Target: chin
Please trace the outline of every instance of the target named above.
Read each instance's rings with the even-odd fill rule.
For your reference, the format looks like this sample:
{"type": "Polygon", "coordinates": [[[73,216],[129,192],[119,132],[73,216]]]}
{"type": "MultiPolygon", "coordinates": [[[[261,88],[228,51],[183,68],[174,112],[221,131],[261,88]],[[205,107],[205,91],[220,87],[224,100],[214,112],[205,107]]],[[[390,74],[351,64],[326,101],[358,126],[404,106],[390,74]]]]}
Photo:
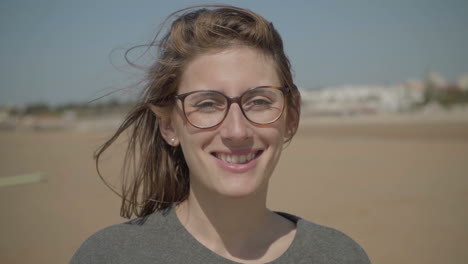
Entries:
{"type": "Polygon", "coordinates": [[[258,179],[256,180],[246,175],[246,177],[241,180],[242,176],[236,175],[233,177],[237,177],[237,179],[230,179],[224,182],[222,185],[217,187],[216,191],[221,195],[228,198],[244,198],[253,197],[258,195],[262,193],[262,191],[266,190],[266,185],[268,184],[258,182],[258,179]]]}

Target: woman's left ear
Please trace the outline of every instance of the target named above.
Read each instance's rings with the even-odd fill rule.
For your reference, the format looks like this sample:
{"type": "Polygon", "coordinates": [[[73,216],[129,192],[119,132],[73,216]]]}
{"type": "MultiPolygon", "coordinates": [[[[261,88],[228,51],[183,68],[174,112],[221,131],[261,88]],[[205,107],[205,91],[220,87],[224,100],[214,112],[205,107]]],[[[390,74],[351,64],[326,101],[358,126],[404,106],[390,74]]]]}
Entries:
{"type": "Polygon", "coordinates": [[[285,132],[285,136],[288,140],[289,139],[296,134],[294,133],[297,132],[297,127],[299,119],[297,114],[292,111],[291,111],[287,113],[286,122],[285,132]]]}
{"type": "Polygon", "coordinates": [[[173,121],[171,117],[171,110],[166,107],[159,107],[149,103],[149,107],[154,114],[158,117],[159,121],[159,129],[166,143],[174,147],[178,146],[179,145],[179,141],[174,126],[173,121]]]}

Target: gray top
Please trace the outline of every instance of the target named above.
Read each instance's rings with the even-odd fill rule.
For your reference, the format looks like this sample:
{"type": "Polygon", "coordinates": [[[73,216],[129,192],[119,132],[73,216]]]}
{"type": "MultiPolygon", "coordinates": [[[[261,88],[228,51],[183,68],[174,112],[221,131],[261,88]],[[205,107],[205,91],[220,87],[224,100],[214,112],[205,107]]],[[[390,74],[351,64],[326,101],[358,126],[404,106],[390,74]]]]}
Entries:
{"type": "MultiPolygon", "coordinates": [[[[145,218],[138,218],[125,223],[111,226],[99,231],[86,240],[72,258],[70,264],[102,264],[106,263],[119,264],[129,264],[136,263],[140,264],[173,263],[234,264],[235,262],[224,258],[208,249],[195,239],[183,226],[176,215],[174,210],[170,210],[164,213],[156,212],[145,218]]],[[[296,223],[296,234],[292,243],[285,253],[271,263],[275,264],[286,263],[317,263],[371,263],[363,249],[354,241],[340,231],[313,223],[292,215],[283,213],[278,214],[296,223]]]]}

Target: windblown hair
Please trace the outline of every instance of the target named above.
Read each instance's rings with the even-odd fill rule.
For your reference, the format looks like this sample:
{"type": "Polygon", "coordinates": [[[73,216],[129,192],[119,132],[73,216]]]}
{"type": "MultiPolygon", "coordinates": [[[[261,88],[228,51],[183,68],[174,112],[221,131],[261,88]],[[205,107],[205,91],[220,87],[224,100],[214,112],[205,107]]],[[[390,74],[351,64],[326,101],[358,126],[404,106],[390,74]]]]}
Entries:
{"type": "Polygon", "coordinates": [[[158,210],[165,210],[187,199],[190,187],[189,170],[180,146],[174,147],[166,143],[159,130],[159,117],[153,113],[149,107],[150,102],[158,108],[171,109],[175,104],[174,97],[177,93],[180,80],[185,67],[197,56],[210,50],[228,48],[234,46],[244,46],[254,48],[271,58],[275,65],[282,86],[290,87],[286,95],[288,130],[286,141],[290,141],[297,131],[300,112],[300,94],[293,82],[289,60],[284,53],[282,39],[271,23],[252,11],[231,6],[219,5],[210,5],[187,8],[173,13],[165,20],[153,41],[147,47],[158,47],[158,58],[147,70],[142,93],[138,102],[128,114],[123,122],[112,137],[95,151],[96,167],[99,175],[106,185],[123,198],[120,215],[129,219],[133,215],[144,217],[158,210]],[[127,128],[129,132],[129,139],[122,172],[123,179],[121,194],[109,185],[100,172],[99,161],[102,154],[127,128]],[[170,19],[174,19],[168,32],[159,40],[157,40],[163,27],[170,19]]]}

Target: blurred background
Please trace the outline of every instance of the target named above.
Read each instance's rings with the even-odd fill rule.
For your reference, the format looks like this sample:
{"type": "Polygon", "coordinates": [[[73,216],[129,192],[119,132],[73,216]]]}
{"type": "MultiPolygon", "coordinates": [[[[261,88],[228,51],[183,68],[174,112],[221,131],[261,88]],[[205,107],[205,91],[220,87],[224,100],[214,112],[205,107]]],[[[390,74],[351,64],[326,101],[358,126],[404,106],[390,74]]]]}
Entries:
{"type": "MultiPolygon", "coordinates": [[[[464,0],[324,1],[254,1],[240,0],[229,3],[256,11],[272,22],[281,34],[294,71],[295,81],[301,91],[303,104],[300,131],[286,150],[272,178],[268,203],[272,209],[297,214],[308,220],[344,231],[363,246],[373,263],[467,263],[468,256],[468,76],[468,2],[464,0]]],[[[208,3],[199,1],[103,0],[61,1],[1,0],[0,5],[0,207],[0,263],[66,263],[84,240],[97,230],[125,220],[119,217],[120,198],[106,188],[97,175],[92,155],[94,150],[110,136],[139,95],[143,72],[126,65],[124,51],[133,46],[150,42],[164,18],[172,12],[190,5],[208,3]]],[[[122,157],[126,141],[124,137],[104,156],[102,171],[117,187],[122,157]]],[[[136,52],[129,56],[136,59],[140,53],[136,52]]]]}

